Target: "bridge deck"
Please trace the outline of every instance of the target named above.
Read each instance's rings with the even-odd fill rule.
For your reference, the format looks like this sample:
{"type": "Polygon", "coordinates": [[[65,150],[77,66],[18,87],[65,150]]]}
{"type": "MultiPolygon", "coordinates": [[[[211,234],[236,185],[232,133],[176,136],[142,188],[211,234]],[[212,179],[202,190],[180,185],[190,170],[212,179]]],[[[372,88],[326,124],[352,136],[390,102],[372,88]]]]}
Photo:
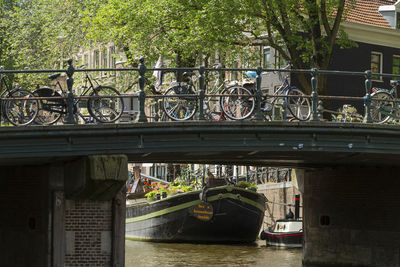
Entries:
{"type": "Polygon", "coordinates": [[[247,121],[229,122],[209,122],[190,121],[184,122],[137,123],[133,124],[70,125],[15,127],[0,127],[0,165],[36,164],[69,159],[81,156],[97,154],[126,154],[131,162],[162,162],[240,164],[274,166],[310,167],[356,164],[361,165],[397,165],[400,159],[400,126],[392,125],[377,125],[360,123],[292,122],[251,122],[247,121]]]}

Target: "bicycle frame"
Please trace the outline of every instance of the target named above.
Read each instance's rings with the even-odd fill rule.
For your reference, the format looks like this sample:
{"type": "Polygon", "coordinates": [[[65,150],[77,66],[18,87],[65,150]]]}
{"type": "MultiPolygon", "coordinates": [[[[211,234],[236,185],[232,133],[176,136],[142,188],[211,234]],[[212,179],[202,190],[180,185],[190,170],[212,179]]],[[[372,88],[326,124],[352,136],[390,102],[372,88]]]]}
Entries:
{"type": "Polygon", "coordinates": [[[9,93],[11,90],[10,86],[8,85],[6,80],[6,76],[5,74],[1,74],[0,81],[0,96],[3,97],[5,93],[9,93]],[[4,90],[3,91],[3,86],[6,89],[4,90]]]}
{"type": "MultiPolygon", "coordinates": [[[[86,96],[90,90],[94,90],[94,85],[89,75],[85,72],[85,85],[80,88],[84,88],[83,92],[75,99],[73,103],[74,107],[75,107],[79,104],[81,100],[80,97],[82,96],[86,96]]],[[[57,86],[63,95],[67,94],[67,92],[63,87],[60,82],[61,81],[56,80],[55,88],[57,88],[57,86]]],[[[55,111],[64,115],[68,112],[66,111],[55,111]]],[[[59,104],[46,104],[49,105],[59,106],[59,104]]]]}
{"type": "MultiPolygon", "coordinates": [[[[390,102],[392,103],[388,102],[390,104],[386,104],[384,101],[378,104],[378,109],[379,113],[387,117],[379,123],[385,122],[391,119],[400,119],[400,104],[398,101],[390,102]]],[[[398,98],[398,88],[400,85],[400,81],[398,80],[392,80],[391,79],[390,84],[392,88],[390,89],[380,88],[376,87],[372,88],[373,93],[371,95],[372,99],[375,96],[383,93],[388,95],[393,98],[391,99],[393,100],[397,100],[398,98]]]]}
{"type": "Polygon", "coordinates": [[[274,121],[276,114],[275,110],[275,106],[279,106],[283,108],[282,114],[284,118],[282,119],[286,119],[287,115],[286,108],[287,98],[283,96],[285,96],[289,90],[290,86],[287,76],[284,80],[284,81],[280,87],[273,93],[276,95],[282,95],[282,97],[276,96],[272,97],[271,101],[267,101],[266,99],[262,102],[262,106],[264,106],[263,111],[271,111],[272,113],[272,118],[274,121]],[[277,103],[278,100],[283,98],[285,104],[283,105],[277,103]]]}

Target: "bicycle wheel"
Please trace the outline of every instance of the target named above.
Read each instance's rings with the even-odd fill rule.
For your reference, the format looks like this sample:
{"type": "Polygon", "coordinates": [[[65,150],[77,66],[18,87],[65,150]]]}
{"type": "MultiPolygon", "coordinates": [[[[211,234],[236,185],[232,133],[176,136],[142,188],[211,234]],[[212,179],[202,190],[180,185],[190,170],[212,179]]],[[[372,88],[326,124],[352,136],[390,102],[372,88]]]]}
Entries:
{"type": "Polygon", "coordinates": [[[233,120],[243,120],[251,116],[255,108],[255,98],[249,90],[243,87],[239,86],[232,86],[227,88],[223,92],[223,94],[227,94],[226,96],[222,96],[220,102],[223,113],[229,118],[233,120]]]}
{"type": "Polygon", "coordinates": [[[107,86],[99,86],[96,88],[94,88],[90,95],[92,98],[88,99],[87,103],[87,107],[90,114],[95,119],[99,122],[103,123],[107,123],[114,122],[120,118],[124,110],[124,106],[123,99],[120,94],[117,90],[111,87],[107,86]]]}
{"type": "Polygon", "coordinates": [[[16,126],[24,126],[29,124],[33,122],[37,116],[38,110],[38,101],[30,98],[34,97],[32,93],[26,90],[17,88],[11,91],[7,94],[6,99],[3,103],[3,113],[8,121],[12,124],[16,126]],[[11,99],[13,98],[19,98],[17,99],[11,99]]]}
{"type": "Polygon", "coordinates": [[[310,100],[308,99],[302,91],[295,87],[290,87],[286,94],[287,96],[285,100],[289,111],[296,119],[303,121],[307,120],[310,118],[311,110],[310,100]]]}
{"type": "Polygon", "coordinates": [[[219,121],[226,120],[223,111],[221,110],[220,101],[217,99],[213,98],[211,99],[205,100],[204,105],[204,112],[205,118],[206,120],[215,121],[219,121]]]}
{"type": "Polygon", "coordinates": [[[392,117],[394,117],[394,102],[389,100],[394,100],[393,96],[390,94],[386,92],[382,91],[378,91],[378,92],[372,94],[371,97],[371,101],[370,105],[372,121],[379,124],[382,123],[386,122],[392,117]]]}
{"type": "MultiPolygon", "coordinates": [[[[39,106],[38,113],[34,121],[34,123],[41,125],[51,125],[59,121],[62,116],[65,112],[66,107],[65,100],[60,98],[61,99],[46,99],[38,100],[39,106]]],[[[44,87],[45,88],[40,88],[34,91],[33,94],[36,97],[62,97],[59,93],[53,89],[44,87]]]]}
{"type": "Polygon", "coordinates": [[[164,95],[163,102],[163,108],[164,112],[167,116],[173,120],[178,121],[188,120],[193,117],[196,112],[197,108],[197,99],[194,90],[189,90],[186,86],[182,85],[177,85],[168,89],[164,95]],[[193,94],[193,97],[189,96],[190,97],[183,97],[179,95],[186,95],[188,94],[193,94]]]}

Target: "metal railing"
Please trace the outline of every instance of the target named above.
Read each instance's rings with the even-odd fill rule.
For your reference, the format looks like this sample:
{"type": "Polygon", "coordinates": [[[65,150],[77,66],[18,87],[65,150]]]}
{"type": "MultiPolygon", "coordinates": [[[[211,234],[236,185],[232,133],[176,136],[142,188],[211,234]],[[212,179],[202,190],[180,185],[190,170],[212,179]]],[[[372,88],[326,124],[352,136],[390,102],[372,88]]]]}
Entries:
{"type": "MultiPolygon", "coordinates": [[[[254,95],[256,106],[254,116],[251,118],[256,121],[264,121],[261,106],[264,97],[286,97],[282,95],[264,94],[261,89],[262,73],[274,72],[283,73],[302,73],[311,75],[311,94],[303,97],[310,99],[311,103],[311,115],[309,120],[314,122],[321,121],[323,112],[326,111],[321,104],[323,100],[337,99],[338,100],[354,100],[363,101],[365,107],[363,117],[363,123],[372,123],[371,111],[372,77],[387,77],[400,79],[400,75],[380,73],[373,73],[369,70],[362,72],[338,71],[310,69],[272,69],[259,67],[255,68],[206,68],[202,66],[194,68],[147,68],[145,64],[144,58],[141,58],[137,68],[125,68],[75,69],[72,63],[72,59],[68,60],[68,66],[66,69],[26,70],[0,70],[0,75],[43,73],[66,73],[67,93],[65,96],[57,97],[50,97],[45,99],[65,99],[67,106],[67,115],[64,123],[69,124],[73,124],[77,123],[74,118],[74,100],[80,98],[89,100],[90,96],[76,96],[73,89],[74,85],[74,74],[78,72],[136,72],[138,75],[139,94],[125,94],[120,97],[127,98],[138,99],[139,106],[138,113],[136,117],[136,122],[148,122],[149,117],[153,121],[157,121],[161,118],[159,101],[166,97],[165,95],[154,95],[146,94],[145,89],[146,73],[155,71],[174,72],[194,71],[198,73],[198,93],[194,95],[179,95],[179,97],[194,97],[198,103],[198,112],[196,119],[200,121],[206,120],[204,110],[204,103],[206,98],[222,96],[217,94],[206,94],[205,73],[208,72],[223,71],[236,72],[252,71],[256,73],[255,84],[255,91],[254,95]],[[365,96],[336,96],[318,95],[317,80],[320,75],[334,75],[364,77],[364,85],[359,85],[365,87],[365,96]],[[154,114],[146,115],[146,99],[154,99],[154,114]]],[[[9,98],[1,97],[1,101],[9,101],[16,98],[9,98]]],[[[42,100],[42,97],[34,97],[30,99],[42,100]]],[[[396,98],[393,102],[399,102],[396,98]]]]}

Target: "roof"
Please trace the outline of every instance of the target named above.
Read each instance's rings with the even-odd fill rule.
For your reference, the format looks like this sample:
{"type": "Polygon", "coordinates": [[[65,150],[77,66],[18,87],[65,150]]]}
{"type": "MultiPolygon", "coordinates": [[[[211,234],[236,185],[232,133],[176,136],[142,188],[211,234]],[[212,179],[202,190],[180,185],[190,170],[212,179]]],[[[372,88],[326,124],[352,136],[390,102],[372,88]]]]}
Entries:
{"type": "Polygon", "coordinates": [[[346,16],[345,21],[353,22],[363,24],[380,27],[387,28],[392,28],[387,21],[378,11],[380,6],[390,5],[394,5],[397,1],[389,0],[356,0],[354,5],[346,16]]]}

